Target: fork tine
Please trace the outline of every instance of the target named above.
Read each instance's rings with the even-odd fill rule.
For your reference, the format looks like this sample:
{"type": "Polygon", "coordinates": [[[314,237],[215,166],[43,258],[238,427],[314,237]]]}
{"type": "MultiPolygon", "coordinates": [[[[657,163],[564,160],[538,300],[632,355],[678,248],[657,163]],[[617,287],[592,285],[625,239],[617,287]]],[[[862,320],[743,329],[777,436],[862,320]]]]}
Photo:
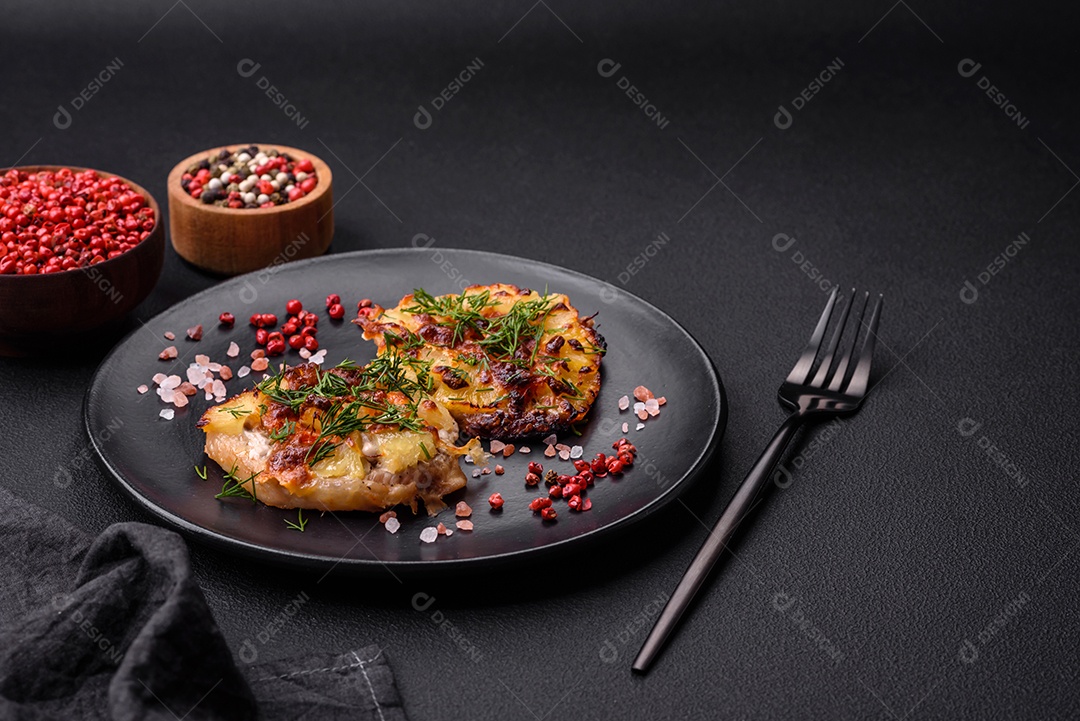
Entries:
{"type": "Polygon", "coordinates": [[[855,289],[852,289],[851,296],[844,305],[842,314],[834,330],[817,372],[809,385],[816,388],[821,388],[824,384],[838,346],[846,325],[851,306],[855,299],[855,289]]]}
{"type": "Polygon", "coordinates": [[[800,385],[804,383],[808,376],[819,349],[834,306],[837,295],[837,288],[834,287],[826,306],[806,348],[787,378],[787,382],[800,385]]]}
{"type": "MultiPolygon", "coordinates": [[[[843,384],[857,341],[869,294],[870,293],[864,292],[860,309],[855,324],[854,336],[849,347],[832,373],[831,380],[828,390],[838,392],[843,384]]],[[[853,295],[852,302],[852,306],[856,302],[853,295]]]]}
{"type": "Polygon", "coordinates": [[[849,395],[862,397],[866,391],[871,368],[873,354],[883,300],[883,295],[879,294],[868,325],[868,331],[863,342],[858,361],[849,384],[845,392],[849,395]]]}

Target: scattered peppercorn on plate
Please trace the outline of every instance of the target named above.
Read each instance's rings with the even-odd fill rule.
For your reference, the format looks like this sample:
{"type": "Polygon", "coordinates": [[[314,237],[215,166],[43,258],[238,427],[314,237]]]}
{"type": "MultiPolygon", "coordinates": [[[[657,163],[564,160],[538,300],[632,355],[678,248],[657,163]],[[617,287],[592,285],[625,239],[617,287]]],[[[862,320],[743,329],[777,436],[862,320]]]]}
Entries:
{"type": "Polygon", "coordinates": [[[548,264],[497,254],[440,249],[463,276],[489,282],[470,286],[446,275],[427,250],[401,249],[344,254],[287,264],[268,282],[257,273],[230,280],[182,302],[125,339],[102,363],[86,396],[86,424],[91,444],[121,488],[158,517],[200,540],[275,563],[327,569],[429,573],[500,564],[568,550],[627,527],[669,503],[697,477],[715,453],[727,417],[722,385],[709,356],[677,322],[641,299],[587,276],[548,264]]]}

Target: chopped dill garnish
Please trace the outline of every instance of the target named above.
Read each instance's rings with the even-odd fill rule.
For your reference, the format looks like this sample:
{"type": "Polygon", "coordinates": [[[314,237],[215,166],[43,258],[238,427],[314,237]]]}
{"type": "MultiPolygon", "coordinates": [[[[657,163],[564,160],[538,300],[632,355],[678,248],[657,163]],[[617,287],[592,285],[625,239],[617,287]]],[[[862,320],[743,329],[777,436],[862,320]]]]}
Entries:
{"type": "Polygon", "coordinates": [[[298,521],[294,523],[288,519],[285,519],[286,526],[292,530],[296,530],[300,532],[304,532],[308,520],[303,517],[302,509],[298,509],[298,521]]]}
{"type": "Polygon", "coordinates": [[[269,437],[272,441],[279,442],[291,435],[295,429],[295,422],[291,421],[287,421],[279,428],[269,433],[269,437]]]}
{"type": "Polygon", "coordinates": [[[197,475],[203,480],[207,480],[207,466],[204,465],[201,470],[197,464],[194,468],[197,475]]]}
{"type": "Polygon", "coordinates": [[[237,407],[223,407],[218,410],[229,414],[234,418],[238,418],[251,414],[250,410],[237,407]]]}
{"type": "Polygon", "coordinates": [[[426,460],[431,460],[432,456],[425,443],[420,442],[420,446],[425,456],[426,460]]]}
{"type": "Polygon", "coordinates": [[[260,474],[257,471],[246,478],[241,479],[235,474],[238,469],[235,464],[230,471],[224,475],[225,481],[220,492],[214,497],[220,499],[237,497],[248,499],[254,502],[258,499],[256,497],[255,478],[260,474]],[[246,487],[250,482],[250,490],[246,487]]]}

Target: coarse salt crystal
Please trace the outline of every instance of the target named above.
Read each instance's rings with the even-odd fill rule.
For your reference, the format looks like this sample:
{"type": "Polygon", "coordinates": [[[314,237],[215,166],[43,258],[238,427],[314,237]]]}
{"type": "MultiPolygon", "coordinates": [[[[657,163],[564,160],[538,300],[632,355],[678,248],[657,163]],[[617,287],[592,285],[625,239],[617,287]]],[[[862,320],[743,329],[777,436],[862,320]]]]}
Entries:
{"type": "Polygon", "coordinates": [[[645,401],[645,409],[650,416],[655,416],[659,415],[659,405],[658,401],[654,398],[645,401]]]}
{"type": "Polygon", "coordinates": [[[473,522],[468,520],[460,520],[455,523],[457,528],[463,531],[472,531],[474,527],[473,522]]]}
{"type": "Polygon", "coordinates": [[[251,359],[256,359],[265,357],[265,350],[259,348],[252,351],[250,355],[251,359]]]}
{"type": "Polygon", "coordinates": [[[211,362],[207,365],[207,369],[212,372],[219,372],[221,369],[221,363],[211,362]]]}
{"type": "Polygon", "coordinates": [[[162,388],[157,388],[157,394],[163,402],[168,403],[172,403],[175,392],[174,390],[162,388]]]}
{"type": "Polygon", "coordinates": [[[482,475],[489,475],[491,471],[490,468],[486,467],[482,469],[481,474],[482,475]]]}
{"type": "Polygon", "coordinates": [[[579,445],[576,445],[570,448],[570,458],[575,459],[581,458],[583,454],[583,447],[579,445]]]}
{"type": "Polygon", "coordinates": [[[223,382],[219,379],[215,379],[212,384],[212,391],[215,396],[224,396],[227,392],[223,382]]]}
{"type": "Polygon", "coordinates": [[[436,527],[425,527],[420,534],[420,540],[425,543],[431,543],[435,542],[438,536],[438,532],[436,527]]]}
{"type": "Polygon", "coordinates": [[[137,391],[139,394],[143,394],[147,393],[149,389],[147,385],[144,384],[137,387],[137,391]]]}
{"type": "Polygon", "coordinates": [[[190,365],[186,371],[187,381],[194,385],[199,385],[205,378],[205,371],[196,365],[190,365]]]}
{"type": "Polygon", "coordinates": [[[633,394],[638,401],[645,401],[654,397],[653,393],[648,388],[639,385],[634,389],[633,394]]]}
{"type": "Polygon", "coordinates": [[[453,529],[449,528],[447,529],[446,530],[446,534],[444,534],[448,537],[453,535],[454,531],[453,529]]]}
{"type": "Polygon", "coordinates": [[[543,439],[543,443],[550,446],[555,444],[557,442],[557,438],[556,434],[552,434],[547,437],[543,439]]]}
{"type": "Polygon", "coordinates": [[[233,372],[229,366],[222,366],[220,372],[220,377],[224,380],[230,380],[233,376],[233,372]]]}
{"type": "Polygon", "coordinates": [[[231,342],[226,352],[226,356],[234,358],[239,355],[240,351],[239,345],[235,342],[231,342]]]}
{"type": "Polygon", "coordinates": [[[629,429],[629,425],[627,422],[623,422],[625,423],[622,423],[622,433],[627,433],[629,429]]]}
{"type": "Polygon", "coordinates": [[[160,417],[166,420],[172,420],[175,415],[175,410],[171,408],[162,409],[159,413],[159,417],[160,417]]]}
{"type": "Polygon", "coordinates": [[[467,453],[464,457],[464,460],[466,464],[471,464],[473,463],[473,459],[471,455],[467,453]]]}
{"type": "Polygon", "coordinates": [[[637,423],[635,429],[638,431],[642,430],[645,426],[645,424],[643,423],[637,423]]]}
{"type": "Polygon", "coordinates": [[[205,400],[209,401],[214,399],[214,396],[211,390],[208,388],[205,393],[205,400]]]}
{"type": "Polygon", "coordinates": [[[171,340],[175,340],[175,335],[174,333],[170,331],[166,331],[163,335],[166,339],[171,340]]]}
{"type": "Polygon", "coordinates": [[[159,355],[159,359],[164,360],[171,360],[177,358],[178,352],[175,346],[169,346],[162,351],[159,355]]]}
{"type": "Polygon", "coordinates": [[[570,448],[571,447],[567,445],[562,443],[555,444],[556,451],[565,451],[569,452],[570,448]]]}
{"type": "Polygon", "coordinates": [[[642,409],[636,412],[638,418],[643,421],[647,419],[649,414],[643,407],[642,409]]]}
{"type": "Polygon", "coordinates": [[[472,477],[475,478],[479,478],[481,475],[481,469],[477,469],[472,472],[472,477]]]}
{"type": "Polygon", "coordinates": [[[458,517],[463,518],[471,516],[472,512],[471,507],[464,501],[459,501],[455,507],[455,515],[458,517]]]}
{"type": "Polygon", "coordinates": [[[197,390],[195,386],[188,382],[184,382],[177,387],[176,391],[185,395],[186,396],[192,396],[196,394],[197,390]]]}
{"type": "Polygon", "coordinates": [[[320,365],[325,361],[326,351],[325,349],[317,352],[311,355],[309,361],[315,364],[320,365]]]}
{"type": "Polygon", "coordinates": [[[544,453],[545,456],[550,458],[556,456],[557,452],[553,445],[548,445],[544,453]]]}
{"type": "Polygon", "coordinates": [[[497,440],[492,440],[490,443],[490,453],[496,453],[500,452],[507,446],[504,442],[497,440]]]}
{"type": "Polygon", "coordinates": [[[396,533],[400,528],[401,525],[399,520],[395,517],[391,517],[385,522],[385,527],[388,532],[392,534],[396,533]]]}
{"type": "Polygon", "coordinates": [[[188,404],[188,397],[182,393],[174,393],[172,402],[177,408],[186,407],[188,404]]]}
{"type": "Polygon", "coordinates": [[[515,450],[515,446],[512,444],[507,444],[504,448],[502,452],[503,457],[507,458],[513,454],[515,450]]]}
{"type": "Polygon", "coordinates": [[[505,471],[504,467],[501,465],[497,464],[494,469],[495,474],[498,475],[503,475],[505,471]]]}
{"type": "Polygon", "coordinates": [[[557,452],[560,459],[565,461],[570,459],[570,450],[561,450],[557,452]]]}
{"type": "Polygon", "coordinates": [[[618,402],[618,406],[621,411],[628,409],[630,404],[628,395],[623,395],[618,402]]]}
{"type": "Polygon", "coordinates": [[[170,375],[161,383],[161,387],[165,389],[174,389],[179,386],[182,381],[181,377],[177,375],[170,375]]]}
{"type": "Polygon", "coordinates": [[[194,359],[195,364],[204,368],[208,366],[210,362],[209,356],[204,354],[197,354],[194,359]]]}
{"type": "Polygon", "coordinates": [[[380,515],[379,519],[380,523],[384,524],[391,518],[396,518],[396,512],[392,510],[389,511],[387,511],[380,515]]]}
{"type": "Polygon", "coordinates": [[[240,378],[243,378],[250,374],[251,370],[247,365],[240,367],[237,372],[237,376],[240,378]]]}
{"type": "Polygon", "coordinates": [[[531,453],[531,448],[527,446],[521,446],[519,449],[519,453],[526,454],[531,453]]]}
{"type": "Polygon", "coordinates": [[[436,529],[439,535],[445,535],[446,531],[447,530],[445,525],[441,522],[437,525],[436,529]]]}
{"type": "Polygon", "coordinates": [[[637,413],[645,409],[645,403],[640,401],[634,403],[633,408],[634,412],[637,413]]]}
{"type": "Polygon", "coordinates": [[[662,406],[666,404],[666,397],[660,396],[662,397],[657,398],[658,405],[662,406]]]}
{"type": "Polygon", "coordinates": [[[269,361],[264,357],[254,359],[251,365],[251,370],[258,372],[261,372],[265,370],[269,367],[269,361]]]}
{"type": "Polygon", "coordinates": [[[299,355],[306,360],[311,357],[311,352],[305,347],[299,349],[299,355]]]}
{"type": "Polygon", "coordinates": [[[160,385],[162,381],[163,381],[168,377],[162,373],[156,373],[152,378],[153,384],[160,385]]]}

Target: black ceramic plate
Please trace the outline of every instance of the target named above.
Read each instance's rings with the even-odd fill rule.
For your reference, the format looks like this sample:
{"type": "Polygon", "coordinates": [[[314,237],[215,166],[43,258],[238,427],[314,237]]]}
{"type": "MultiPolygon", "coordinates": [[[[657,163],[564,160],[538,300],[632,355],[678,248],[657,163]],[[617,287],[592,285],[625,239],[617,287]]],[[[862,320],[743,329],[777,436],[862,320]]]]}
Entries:
{"type": "MultiPolygon", "coordinates": [[[[640,520],[673,500],[704,467],[718,444],[726,419],[726,404],[717,371],[696,341],[670,317],[644,301],[593,278],[544,263],[496,254],[461,250],[404,249],[340,254],[294,263],[232,279],[177,304],[128,336],[102,363],[87,394],[85,412],[88,435],[110,474],[143,506],[189,535],[231,551],[281,563],[328,568],[336,565],[357,570],[431,571],[518,561],[572,547],[640,520]],[[158,372],[183,376],[197,353],[239,369],[256,345],[247,319],[253,312],[274,312],[282,318],[286,301],[294,297],[321,314],[318,339],[327,352],[326,368],[348,358],[364,363],[374,355],[374,348],[349,321],[330,321],[323,308],[327,293],[340,293],[350,313],[362,296],[391,307],[416,286],[437,293],[459,292],[466,284],[499,282],[567,294],[583,314],[593,314],[610,348],[602,364],[602,390],[581,435],[559,440],[583,446],[587,456],[610,451],[624,421],[639,452],[636,465],[620,478],[601,478],[589,492],[593,510],[576,514],[558,502],[558,520],[544,523],[526,507],[539,491],[525,487],[523,480],[530,459],[572,473],[571,463],[544,458],[539,438],[528,443],[533,453],[501,460],[506,475],[470,476],[475,467],[463,464],[469,486],[447,498],[451,506],[464,498],[474,510],[475,529],[429,544],[419,541],[420,530],[441,520],[453,528],[453,510],[445,511],[435,520],[400,511],[401,531],[390,535],[371,513],[310,514],[303,534],[285,526],[297,513],[237,499],[215,500],[222,485],[222,471],[203,454],[203,433],[193,425],[209,403],[199,394],[169,422],[158,417],[165,406],[153,391],[141,396],[135,389],[158,372]],[[618,399],[641,383],[667,399],[666,406],[638,432],[632,411],[619,412],[618,399]],[[498,490],[507,501],[502,512],[491,512],[486,498],[498,490]],[[187,341],[184,330],[201,322],[206,331],[200,342],[187,341]],[[177,346],[181,357],[170,363],[156,358],[169,343],[177,346]],[[216,317],[227,310],[238,318],[234,329],[219,328],[216,317]],[[225,354],[231,340],[241,345],[241,356],[230,361],[225,354]],[[209,466],[208,481],[195,474],[194,466],[209,466]],[[178,336],[172,343],[162,337],[167,330],[178,336]]],[[[251,386],[255,375],[227,382],[229,396],[251,386]]],[[[289,363],[302,362],[294,351],[283,357],[289,363]]]]}

